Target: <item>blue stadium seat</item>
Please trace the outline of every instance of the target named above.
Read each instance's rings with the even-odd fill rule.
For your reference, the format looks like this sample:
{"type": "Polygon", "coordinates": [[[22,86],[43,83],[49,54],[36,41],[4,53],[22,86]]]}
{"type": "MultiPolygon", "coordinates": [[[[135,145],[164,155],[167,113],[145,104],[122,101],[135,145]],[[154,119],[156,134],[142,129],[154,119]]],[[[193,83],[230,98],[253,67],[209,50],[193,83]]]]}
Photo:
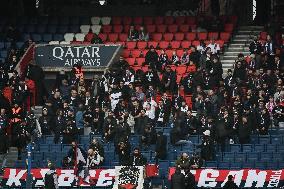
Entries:
{"type": "Polygon", "coordinates": [[[141,151],[141,154],[148,160],[146,161],[150,161],[152,158],[151,159],[152,155],[151,157],[151,151],[141,151]]]}
{"type": "Polygon", "coordinates": [[[240,152],[241,150],[241,145],[239,144],[234,144],[230,145],[230,151],[233,152],[240,152]]]}
{"type": "Polygon", "coordinates": [[[275,144],[267,144],[266,147],[266,152],[276,152],[277,150],[277,145],[275,144]]]}
{"type": "Polygon", "coordinates": [[[77,25],[82,24],[80,22],[80,18],[77,16],[73,16],[75,17],[69,17],[69,23],[75,25],[76,24],[77,25]]]}
{"type": "Polygon", "coordinates": [[[189,141],[190,141],[194,144],[198,144],[199,142],[199,136],[197,135],[192,135],[189,137],[189,141]]]}
{"type": "Polygon", "coordinates": [[[242,162],[242,168],[254,168],[255,166],[255,161],[251,160],[253,161],[242,162]]]}
{"type": "Polygon", "coordinates": [[[50,145],[50,152],[56,152],[61,153],[62,149],[62,148],[61,144],[54,144],[50,145]]]}
{"type": "Polygon", "coordinates": [[[252,152],[253,148],[253,145],[249,144],[243,144],[242,147],[242,151],[245,152],[252,152]]]}
{"type": "Polygon", "coordinates": [[[257,152],[265,152],[265,145],[263,144],[255,144],[254,146],[254,150],[252,151],[257,152]]]}
{"type": "Polygon", "coordinates": [[[6,49],[10,49],[11,47],[11,42],[5,42],[5,47],[6,49]]]}
{"type": "Polygon", "coordinates": [[[70,149],[71,149],[71,145],[63,145],[62,148],[62,152],[65,154],[67,154],[70,149]]]}
{"type": "Polygon", "coordinates": [[[266,164],[268,163],[264,162],[255,162],[255,166],[253,166],[257,169],[266,169],[266,164]]]}
{"type": "Polygon", "coordinates": [[[88,136],[82,136],[84,135],[80,136],[79,140],[80,144],[90,144],[91,140],[90,142],[90,137],[88,136]]]}
{"type": "Polygon", "coordinates": [[[281,135],[271,135],[271,144],[283,144],[283,136],[281,135]]]}
{"type": "Polygon", "coordinates": [[[259,158],[259,154],[256,152],[249,152],[251,153],[247,153],[247,161],[257,161],[259,158]]]}
{"type": "Polygon", "coordinates": [[[259,139],[257,135],[252,135],[250,139],[250,143],[254,144],[258,144],[259,140],[257,139],[259,139]]]}
{"type": "Polygon", "coordinates": [[[277,168],[278,166],[278,161],[277,161],[273,160],[275,161],[267,161],[266,164],[266,169],[272,169],[272,170],[277,168]]]}
{"type": "Polygon", "coordinates": [[[246,160],[246,153],[235,153],[235,162],[245,162],[246,160]]]}
{"type": "Polygon", "coordinates": [[[164,133],[168,133],[169,134],[171,132],[172,128],[170,127],[165,127],[163,130],[164,133]]]}
{"type": "Polygon", "coordinates": [[[272,153],[266,152],[262,152],[264,153],[260,153],[260,160],[265,161],[271,161],[272,159],[272,153]]]}
{"type": "Polygon", "coordinates": [[[31,38],[30,34],[26,33],[25,33],[21,36],[24,36],[21,38],[25,41],[30,40],[28,39],[32,39],[31,38]]]}
{"type": "Polygon", "coordinates": [[[24,42],[17,42],[16,45],[17,48],[21,48],[24,44],[24,42]]]}
{"type": "Polygon", "coordinates": [[[26,25],[25,28],[25,32],[30,33],[34,33],[35,31],[35,26],[33,25],[26,25]]]}
{"type": "Polygon", "coordinates": [[[40,34],[32,34],[31,36],[33,40],[33,41],[38,42],[39,42],[43,39],[42,38],[40,34]]]}
{"type": "Polygon", "coordinates": [[[284,155],[283,153],[273,153],[272,156],[273,156],[273,160],[276,160],[280,162],[283,161],[284,155]]]}
{"type": "Polygon", "coordinates": [[[91,23],[90,22],[90,18],[88,17],[84,17],[80,18],[80,23],[78,24],[83,25],[90,25],[91,23]]]}
{"type": "Polygon", "coordinates": [[[270,144],[270,135],[260,135],[259,138],[259,144],[270,144]]]}
{"type": "Polygon", "coordinates": [[[63,41],[64,39],[64,38],[63,34],[59,34],[57,33],[53,35],[53,40],[56,41],[63,41]]]}
{"type": "Polygon", "coordinates": [[[48,42],[53,40],[52,34],[43,34],[42,38],[44,42],[48,42]]]}
{"type": "Polygon", "coordinates": [[[15,163],[15,168],[24,168],[28,165],[26,165],[26,161],[24,160],[17,160],[15,163]]]}
{"type": "Polygon", "coordinates": [[[168,160],[173,161],[171,160],[176,160],[179,155],[179,153],[178,155],[176,151],[168,151],[168,160]]]}
{"type": "Polygon", "coordinates": [[[45,136],[45,143],[48,144],[54,144],[54,136],[50,135],[46,135],[48,136],[45,136]]]}
{"type": "Polygon", "coordinates": [[[277,147],[277,151],[281,153],[284,153],[284,145],[278,145],[277,147]]]}
{"type": "Polygon", "coordinates": [[[159,160],[159,175],[160,173],[161,177],[164,177],[167,172],[169,167],[170,167],[170,162],[167,160],[159,160]]]}
{"type": "Polygon", "coordinates": [[[47,30],[48,33],[52,33],[52,34],[56,33],[57,29],[57,26],[55,25],[48,25],[47,30]]]}
{"type": "Polygon", "coordinates": [[[69,17],[63,16],[65,17],[60,17],[59,20],[59,24],[62,25],[69,25],[69,17]]]}
{"type": "Polygon", "coordinates": [[[71,33],[79,33],[80,31],[80,26],[78,25],[69,25],[69,27],[68,32],[71,33]]]}
{"type": "Polygon", "coordinates": [[[284,165],[284,162],[282,161],[278,163],[278,167],[279,169],[283,169],[284,165]]]}
{"type": "Polygon", "coordinates": [[[40,152],[49,152],[50,151],[49,144],[40,144],[40,152]]]}
{"type": "Polygon", "coordinates": [[[4,42],[0,42],[0,49],[3,49],[5,46],[4,42]]]}
{"type": "Polygon", "coordinates": [[[219,162],[218,164],[218,168],[221,169],[229,169],[230,167],[230,162],[219,162]]]}
{"type": "Polygon", "coordinates": [[[41,152],[32,152],[32,158],[33,160],[42,161],[43,159],[43,154],[45,153],[41,152]]]}
{"type": "Polygon", "coordinates": [[[223,161],[225,161],[229,162],[234,161],[234,158],[235,154],[231,152],[224,152],[223,155],[223,161]]]}
{"type": "Polygon", "coordinates": [[[59,26],[57,32],[63,34],[67,33],[68,32],[69,32],[68,26],[61,26],[63,25],[59,26]]]}
{"type": "Polygon", "coordinates": [[[205,167],[208,168],[217,168],[218,166],[217,162],[215,161],[206,161],[205,163],[205,167]]]}
{"type": "Polygon", "coordinates": [[[57,17],[50,17],[48,21],[49,24],[57,25],[58,23],[59,22],[57,17]]]}
{"type": "Polygon", "coordinates": [[[2,58],[7,58],[8,53],[7,50],[1,50],[0,54],[2,58]]]}
{"type": "Polygon", "coordinates": [[[0,58],[0,65],[3,65],[5,61],[5,58],[0,58]]]}
{"type": "Polygon", "coordinates": [[[230,169],[241,169],[242,167],[242,162],[231,162],[230,167],[230,169]]]}

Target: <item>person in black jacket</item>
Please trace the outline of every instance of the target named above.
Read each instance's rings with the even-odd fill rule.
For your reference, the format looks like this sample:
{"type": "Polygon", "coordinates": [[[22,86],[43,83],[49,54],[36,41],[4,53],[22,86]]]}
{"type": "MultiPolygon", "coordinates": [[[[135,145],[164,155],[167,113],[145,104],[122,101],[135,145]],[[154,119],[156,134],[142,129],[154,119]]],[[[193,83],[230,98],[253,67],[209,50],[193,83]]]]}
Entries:
{"type": "Polygon", "coordinates": [[[238,186],[234,183],[233,178],[232,174],[231,176],[230,174],[228,177],[228,180],[223,187],[225,189],[238,189],[238,186]]]}
{"type": "Polygon", "coordinates": [[[146,165],[147,161],[147,160],[141,153],[139,149],[140,148],[135,148],[131,157],[131,165],[134,166],[142,166],[146,165]]]}
{"type": "Polygon", "coordinates": [[[193,189],[197,187],[196,184],[195,180],[195,176],[190,172],[190,169],[189,169],[185,171],[185,189],[193,189]]]}
{"type": "Polygon", "coordinates": [[[172,175],[171,180],[171,189],[185,189],[185,176],[181,173],[181,169],[180,168],[176,168],[175,173],[172,175]]]}
{"type": "Polygon", "coordinates": [[[242,120],[240,124],[237,133],[238,131],[238,136],[240,144],[248,144],[250,141],[251,130],[251,126],[248,123],[247,115],[246,117],[245,114],[242,118],[242,120]]]}
{"type": "Polygon", "coordinates": [[[44,181],[44,189],[59,189],[58,182],[58,176],[55,169],[54,164],[53,166],[50,162],[50,164],[48,164],[48,166],[50,170],[45,174],[44,181]]]}
{"type": "Polygon", "coordinates": [[[165,135],[164,136],[162,131],[159,131],[157,134],[156,147],[155,151],[157,160],[160,159],[164,160],[165,158],[166,160],[167,154],[167,137],[165,135]]]}
{"type": "Polygon", "coordinates": [[[158,53],[156,52],[153,46],[150,46],[150,50],[146,53],[145,58],[145,63],[146,65],[150,65],[150,67],[155,68],[156,68],[156,65],[158,61],[159,57],[158,53]]]}

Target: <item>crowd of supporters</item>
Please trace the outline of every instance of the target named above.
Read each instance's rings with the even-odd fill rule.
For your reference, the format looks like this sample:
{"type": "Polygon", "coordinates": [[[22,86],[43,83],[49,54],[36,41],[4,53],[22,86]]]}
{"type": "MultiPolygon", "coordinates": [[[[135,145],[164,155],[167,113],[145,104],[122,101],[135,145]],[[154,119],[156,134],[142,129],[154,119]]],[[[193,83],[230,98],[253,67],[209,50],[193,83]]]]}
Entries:
{"type": "MultiPolygon", "coordinates": [[[[3,93],[5,87],[11,88],[11,104],[1,93],[1,113],[0,118],[1,140],[0,149],[2,153],[6,153],[8,146],[17,146],[19,150],[19,158],[24,147],[30,141],[35,143],[43,135],[54,135],[54,143],[72,144],[74,146],[78,135],[102,135],[103,141],[93,141],[86,155],[89,159],[82,163],[95,167],[103,164],[104,154],[100,143],[114,143],[116,153],[119,157],[119,165],[144,165],[147,161],[140,153],[140,149],[147,150],[151,145],[155,145],[156,159],[167,159],[167,137],[161,132],[155,129],[163,127],[171,127],[170,136],[171,145],[189,144],[189,135],[203,135],[200,155],[193,156],[190,160],[187,154],[183,154],[177,161],[177,166],[188,169],[200,167],[203,160],[213,160],[216,143],[223,151],[227,143],[249,143],[251,134],[267,135],[270,127],[284,127],[283,53],[283,46],[274,42],[271,36],[267,35],[265,40],[260,42],[258,37],[250,44],[250,56],[246,57],[242,54],[238,55],[233,71],[229,69],[224,80],[220,55],[220,47],[212,40],[209,45],[189,46],[179,58],[174,51],[170,60],[164,51],[159,55],[152,45],[145,56],[142,70],[135,70],[122,58],[116,62],[99,78],[96,74],[91,82],[84,79],[84,68],[80,65],[75,65],[70,73],[63,70],[58,73],[51,93],[48,95],[43,86],[44,76],[42,69],[32,63],[28,66],[22,79],[14,69],[20,56],[17,50],[12,48],[8,59],[0,70],[0,86],[3,93]],[[43,103],[42,115],[37,119],[29,106],[33,103],[31,99],[35,97],[32,92],[36,85],[38,103],[43,103]],[[132,134],[141,135],[139,147],[131,155],[131,145],[129,139],[132,134]],[[186,68],[186,72],[180,75],[178,70],[180,65],[186,68]]],[[[129,40],[147,40],[147,33],[143,33],[143,27],[140,32],[130,29],[129,40]]],[[[64,160],[64,166],[71,166],[73,161],[72,148],[64,160]]],[[[22,52],[33,42],[28,41],[22,52]]]]}

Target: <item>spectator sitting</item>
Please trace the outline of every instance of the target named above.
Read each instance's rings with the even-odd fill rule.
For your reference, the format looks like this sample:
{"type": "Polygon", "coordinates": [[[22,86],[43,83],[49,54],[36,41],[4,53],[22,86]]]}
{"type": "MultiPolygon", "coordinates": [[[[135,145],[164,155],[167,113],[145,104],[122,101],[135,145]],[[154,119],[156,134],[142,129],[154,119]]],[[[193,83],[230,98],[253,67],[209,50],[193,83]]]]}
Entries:
{"type": "Polygon", "coordinates": [[[92,142],[89,147],[89,149],[93,149],[91,150],[96,151],[100,154],[101,158],[101,161],[105,160],[104,159],[104,149],[100,142],[99,142],[97,138],[94,138],[92,142]]]}
{"type": "Polygon", "coordinates": [[[135,148],[131,157],[131,165],[134,166],[145,166],[147,162],[147,160],[141,153],[139,149],[140,148],[135,148]]]}
{"type": "Polygon", "coordinates": [[[184,189],[185,187],[185,176],[181,173],[181,169],[177,167],[174,174],[172,175],[171,180],[171,189],[184,189]]]}
{"type": "Polygon", "coordinates": [[[89,149],[88,151],[88,155],[86,164],[89,169],[94,169],[98,168],[99,164],[100,166],[102,162],[102,159],[98,151],[96,150],[94,151],[93,149],[89,149]]]}
{"type": "Polygon", "coordinates": [[[138,32],[139,34],[139,40],[142,41],[148,41],[149,39],[149,35],[143,26],[141,26],[138,32]]]}
{"type": "Polygon", "coordinates": [[[176,160],[176,166],[181,169],[183,170],[187,170],[190,169],[191,164],[190,163],[190,159],[188,154],[186,153],[182,153],[180,157],[176,160]]]}
{"type": "Polygon", "coordinates": [[[203,161],[198,154],[194,153],[193,153],[192,157],[190,159],[190,165],[191,169],[200,169],[202,167],[203,163],[203,161]]]}
{"type": "Polygon", "coordinates": [[[181,62],[180,61],[179,57],[177,55],[175,50],[173,50],[171,60],[171,64],[173,64],[177,66],[178,64],[179,66],[181,62]]]}
{"type": "Polygon", "coordinates": [[[156,133],[155,128],[151,127],[151,125],[149,124],[147,125],[146,125],[142,134],[141,138],[141,142],[142,146],[146,148],[152,144],[155,144],[156,138],[156,133]]]}
{"type": "Polygon", "coordinates": [[[91,38],[91,43],[94,44],[103,44],[103,42],[101,38],[96,34],[94,34],[92,40],[91,38]]]}
{"type": "Polygon", "coordinates": [[[131,41],[137,41],[139,38],[139,33],[138,32],[133,25],[131,26],[130,27],[128,35],[128,40],[131,41]]]}
{"type": "Polygon", "coordinates": [[[209,47],[210,48],[213,55],[216,55],[214,54],[218,55],[220,51],[220,47],[219,44],[216,43],[214,39],[211,39],[210,44],[206,47],[209,47]]]}
{"type": "Polygon", "coordinates": [[[158,61],[159,57],[158,53],[156,51],[152,45],[150,46],[150,50],[146,53],[145,58],[145,64],[148,65],[153,68],[156,68],[156,65],[158,61]]]}
{"type": "Polygon", "coordinates": [[[183,65],[188,65],[189,63],[189,55],[186,48],[185,50],[184,48],[183,53],[180,59],[180,63],[183,65]]]}

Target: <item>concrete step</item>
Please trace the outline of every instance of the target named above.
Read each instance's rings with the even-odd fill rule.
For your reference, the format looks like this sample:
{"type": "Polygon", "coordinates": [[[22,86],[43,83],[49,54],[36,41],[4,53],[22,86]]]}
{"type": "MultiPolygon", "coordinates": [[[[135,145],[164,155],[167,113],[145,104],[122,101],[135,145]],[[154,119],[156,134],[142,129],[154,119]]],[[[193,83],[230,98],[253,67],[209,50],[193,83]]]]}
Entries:
{"type": "Polygon", "coordinates": [[[252,35],[250,34],[237,34],[233,37],[236,38],[248,38],[252,35]]]}
{"type": "Polygon", "coordinates": [[[261,26],[241,26],[240,25],[239,30],[261,30],[265,27],[261,26]]]}
{"type": "Polygon", "coordinates": [[[256,35],[260,33],[262,31],[260,30],[240,30],[236,33],[238,34],[247,35],[252,35],[252,34],[256,35]]]}
{"type": "Polygon", "coordinates": [[[233,42],[246,43],[248,41],[250,41],[250,39],[246,38],[245,39],[239,38],[235,38],[231,41],[233,42]]]}
{"type": "Polygon", "coordinates": [[[237,47],[235,48],[228,48],[228,52],[242,52],[249,51],[249,49],[245,47],[244,48],[242,47],[237,47]]]}
{"type": "Polygon", "coordinates": [[[244,43],[246,44],[242,43],[238,43],[240,42],[236,43],[233,43],[228,46],[231,47],[249,47],[249,44],[244,43]]]}
{"type": "Polygon", "coordinates": [[[231,56],[223,56],[219,59],[224,60],[235,60],[237,57],[237,55],[233,55],[231,56]]]}
{"type": "Polygon", "coordinates": [[[226,55],[231,56],[238,55],[239,53],[243,53],[245,56],[250,54],[249,53],[248,51],[237,51],[239,52],[233,51],[226,51],[223,56],[228,56],[226,55]]]}

